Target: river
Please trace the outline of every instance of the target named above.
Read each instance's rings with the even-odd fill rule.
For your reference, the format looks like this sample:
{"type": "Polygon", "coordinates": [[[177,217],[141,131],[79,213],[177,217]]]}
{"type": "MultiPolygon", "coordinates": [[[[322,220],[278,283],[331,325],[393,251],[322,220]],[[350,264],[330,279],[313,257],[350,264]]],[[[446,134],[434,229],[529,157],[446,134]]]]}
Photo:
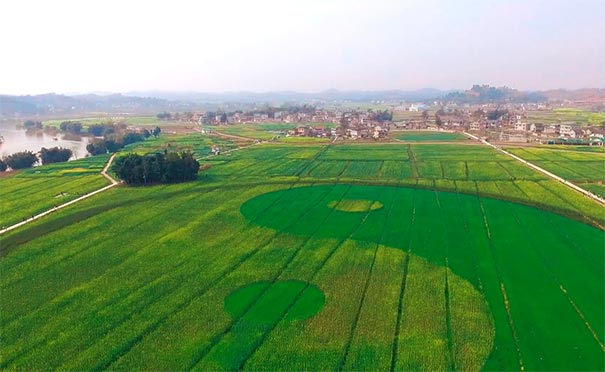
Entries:
{"type": "Polygon", "coordinates": [[[70,134],[56,133],[57,134],[46,133],[42,131],[37,131],[29,132],[22,129],[8,128],[5,126],[0,126],[0,134],[3,138],[3,142],[0,145],[0,158],[21,151],[31,151],[35,153],[39,152],[44,147],[48,148],[57,147],[70,148],[73,153],[72,160],[75,159],[85,157],[87,153],[86,146],[89,142],[89,137],[70,134]]]}

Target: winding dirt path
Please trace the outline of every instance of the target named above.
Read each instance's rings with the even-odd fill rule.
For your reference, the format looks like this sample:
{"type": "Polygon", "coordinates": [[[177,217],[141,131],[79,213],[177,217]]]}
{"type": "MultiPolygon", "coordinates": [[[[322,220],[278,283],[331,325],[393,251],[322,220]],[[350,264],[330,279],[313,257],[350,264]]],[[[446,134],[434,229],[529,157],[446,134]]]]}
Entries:
{"type": "Polygon", "coordinates": [[[110,181],[111,184],[91,192],[84,194],[84,195],[72,200],[54,207],[46,211],[40,213],[23,221],[13,225],[7,227],[0,230],[0,235],[12,230],[20,227],[26,224],[43,217],[49,214],[95,195],[121,184],[107,173],[107,172],[113,161],[116,155],[115,152],[109,159],[107,163],[103,169],[100,174],[110,181]]]}

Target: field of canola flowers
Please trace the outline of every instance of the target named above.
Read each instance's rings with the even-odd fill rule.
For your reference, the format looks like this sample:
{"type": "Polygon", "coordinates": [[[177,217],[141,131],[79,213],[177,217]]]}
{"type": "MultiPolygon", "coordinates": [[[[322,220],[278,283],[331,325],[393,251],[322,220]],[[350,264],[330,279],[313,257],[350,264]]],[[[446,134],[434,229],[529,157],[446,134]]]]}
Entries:
{"type": "MultiPolygon", "coordinates": [[[[1,237],[1,365],[4,369],[309,370],[518,370],[603,370],[604,272],[603,231],[580,221],[529,206],[491,198],[483,192],[491,184],[503,200],[509,190],[521,190],[528,205],[531,201],[525,186],[548,188],[547,180],[481,147],[442,145],[329,146],[254,147],[211,159],[212,168],[196,182],[178,185],[114,189],[1,237]],[[440,164],[432,172],[420,162],[440,164]]],[[[551,192],[549,202],[557,201],[568,215],[584,207],[571,202],[574,194],[551,192]]]]}

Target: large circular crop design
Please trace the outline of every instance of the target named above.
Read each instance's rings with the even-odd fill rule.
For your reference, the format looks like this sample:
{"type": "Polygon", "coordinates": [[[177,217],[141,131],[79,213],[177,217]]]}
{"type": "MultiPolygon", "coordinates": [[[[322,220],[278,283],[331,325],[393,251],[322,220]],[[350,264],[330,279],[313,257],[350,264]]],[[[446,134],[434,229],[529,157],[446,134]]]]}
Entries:
{"type": "MultiPolygon", "coordinates": [[[[392,327],[401,328],[397,337],[399,354],[395,367],[426,368],[426,362],[443,356],[430,354],[431,347],[442,345],[439,350],[451,350],[444,357],[453,368],[465,370],[492,369],[546,369],[559,368],[594,369],[603,364],[601,343],[603,324],[603,306],[591,300],[603,293],[603,233],[585,224],[545,211],[509,202],[461,194],[421,189],[352,185],[320,185],[275,191],[256,196],[241,206],[240,212],[252,222],[286,233],[317,239],[334,239],[341,242],[359,240],[392,249],[394,258],[398,249],[408,253],[409,259],[401,269],[404,274],[401,295],[401,323],[392,327]],[[422,320],[422,307],[441,307],[439,318],[422,320]],[[555,345],[534,353],[530,345],[555,345]],[[554,304],[558,308],[557,317],[547,317],[554,304]],[[434,328],[423,334],[418,322],[434,328]],[[427,341],[430,333],[438,337],[427,341]]],[[[386,342],[393,341],[393,333],[375,335],[386,342]]],[[[338,307],[327,295],[325,307],[338,307]]],[[[360,311],[374,307],[366,301],[360,311]]],[[[364,288],[357,288],[351,296],[356,297],[364,288]]],[[[393,283],[386,281],[384,287],[393,289],[393,283]]]]}

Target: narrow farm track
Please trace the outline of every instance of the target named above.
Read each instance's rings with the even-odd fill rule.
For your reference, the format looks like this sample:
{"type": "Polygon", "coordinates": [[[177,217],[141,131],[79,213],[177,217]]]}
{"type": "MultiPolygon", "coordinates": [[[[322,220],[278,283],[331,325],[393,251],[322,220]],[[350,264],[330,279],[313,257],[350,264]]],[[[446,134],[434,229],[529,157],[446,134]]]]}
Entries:
{"type": "Polygon", "coordinates": [[[217,135],[222,137],[229,138],[238,139],[248,141],[255,141],[256,139],[248,137],[241,136],[237,135],[229,134],[222,132],[214,131],[213,133],[217,135]]]}
{"type": "Polygon", "coordinates": [[[116,155],[115,152],[109,159],[107,163],[101,172],[101,173],[111,184],[100,189],[90,192],[82,196],[70,201],[56,206],[46,211],[33,216],[21,222],[12,225],[7,227],[0,230],[0,235],[12,230],[16,229],[29,223],[52,213],[56,211],[91,197],[95,195],[119,185],[119,182],[112,178],[107,172],[116,155]]]}
{"type": "MultiPolygon", "coordinates": [[[[249,144],[242,146],[233,148],[225,151],[220,154],[221,155],[222,155],[245,149],[249,147],[261,143],[251,143],[253,144],[249,144]]],[[[212,154],[205,156],[198,159],[210,159],[220,155],[215,154],[212,154]]],[[[246,138],[246,140],[252,140],[247,138],[246,138]]]]}
{"type": "Polygon", "coordinates": [[[464,131],[464,134],[488,146],[493,148],[502,153],[544,174],[551,178],[588,197],[594,200],[603,205],[605,205],[605,199],[602,198],[562,178],[553,173],[546,170],[505,150],[498,146],[481,139],[478,137],[468,133],[464,131]]]}

